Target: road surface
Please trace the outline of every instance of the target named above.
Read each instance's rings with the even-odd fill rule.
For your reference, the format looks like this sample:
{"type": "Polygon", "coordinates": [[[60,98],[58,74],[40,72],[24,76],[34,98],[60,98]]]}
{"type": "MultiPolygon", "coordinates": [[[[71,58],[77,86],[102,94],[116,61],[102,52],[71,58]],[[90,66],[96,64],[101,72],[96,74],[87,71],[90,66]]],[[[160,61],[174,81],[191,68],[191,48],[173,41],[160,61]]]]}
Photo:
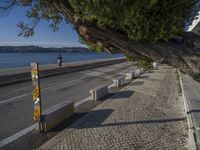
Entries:
{"type": "MultiPolygon", "coordinates": [[[[100,84],[112,84],[112,78],[117,75],[123,74],[129,70],[134,69],[134,66],[126,62],[122,63],[100,67],[88,70],[81,71],[45,78],[41,80],[42,104],[43,110],[44,110],[54,105],[63,101],[68,100],[73,101],[75,104],[80,101],[86,98],[90,95],[89,90],[100,84]]],[[[8,86],[0,87],[0,141],[1,141],[10,136],[34,124],[33,119],[33,111],[32,90],[32,86],[31,82],[25,82],[24,83],[14,84],[8,86]]]]}

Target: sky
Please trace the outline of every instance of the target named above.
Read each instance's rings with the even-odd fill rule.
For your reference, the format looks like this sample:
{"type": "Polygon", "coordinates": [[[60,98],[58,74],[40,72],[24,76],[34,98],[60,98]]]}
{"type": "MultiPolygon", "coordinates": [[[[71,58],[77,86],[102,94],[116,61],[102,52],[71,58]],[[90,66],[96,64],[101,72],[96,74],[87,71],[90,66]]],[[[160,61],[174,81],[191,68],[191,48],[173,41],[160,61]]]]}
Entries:
{"type": "Polygon", "coordinates": [[[57,32],[54,32],[50,30],[48,22],[42,20],[37,26],[35,29],[35,33],[33,37],[26,37],[28,38],[20,37],[18,36],[19,30],[17,26],[16,25],[21,21],[25,21],[23,22],[28,23],[31,21],[25,15],[25,8],[17,7],[15,7],[8,15],[4,17],[0,17],[0,46],[14,46],[29,45],[33,45],[45,47],[86,47],[80,43],[79,44],[78,36],[74,30],[73,31],[72,27],[64,22],[61,23],[57,32]]]}
{"type": "MultiPolygon", "coordinates": [[[[69,24],[67,24],[64,22],[62,22],[57,32],[53,32],[50,30],[48,22],[44,21],[45,20],[40,21],[40,22],[35,29],[35,33],[33,37],[29,37],[27,38],[18,36],[19,30],[17,26],[16,26],[20,21],[24,21],[25,23],[29,23],[31,20],[26,17],[25,14],[26,10],[22,7],[15,7],[9,14],[9,15],[4,17],[0,17],[0,46],[14,46],[29,45],[33,45],[45,47],[86,47],[80,43],[79,44],[78,36],[76,33],[69,24]]],[[[196,21],[195,19],[190,27],[189,25],[188,31],[191,31],[198,22],[200,22],[200,11],[199,13],[199,17],[196,21]]]]}

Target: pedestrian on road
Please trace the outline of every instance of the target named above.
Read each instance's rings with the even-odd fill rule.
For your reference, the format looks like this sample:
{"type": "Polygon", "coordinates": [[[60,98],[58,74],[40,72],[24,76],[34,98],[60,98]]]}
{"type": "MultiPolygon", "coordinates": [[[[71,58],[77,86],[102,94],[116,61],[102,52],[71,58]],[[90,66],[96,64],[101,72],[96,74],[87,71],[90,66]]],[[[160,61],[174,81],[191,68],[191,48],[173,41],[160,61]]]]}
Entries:
{"type": "Polygon", "coordinates": [[[61,54],[59,54],[58,59],[58,64],[61,69],[62,66],[62,58],[61,54]]]}

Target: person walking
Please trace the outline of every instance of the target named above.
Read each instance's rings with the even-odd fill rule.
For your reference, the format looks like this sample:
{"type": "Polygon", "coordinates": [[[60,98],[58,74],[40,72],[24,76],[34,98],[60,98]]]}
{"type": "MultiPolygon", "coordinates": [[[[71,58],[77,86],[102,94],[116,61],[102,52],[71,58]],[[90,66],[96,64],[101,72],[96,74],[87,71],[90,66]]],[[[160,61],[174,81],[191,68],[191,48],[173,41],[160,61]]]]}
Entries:
{"type": "Polygon", "coordinates": [[[62,58],[61,54],[59,54],[58,59],[58,64],[61,69],[62,66],[62,58]]]}

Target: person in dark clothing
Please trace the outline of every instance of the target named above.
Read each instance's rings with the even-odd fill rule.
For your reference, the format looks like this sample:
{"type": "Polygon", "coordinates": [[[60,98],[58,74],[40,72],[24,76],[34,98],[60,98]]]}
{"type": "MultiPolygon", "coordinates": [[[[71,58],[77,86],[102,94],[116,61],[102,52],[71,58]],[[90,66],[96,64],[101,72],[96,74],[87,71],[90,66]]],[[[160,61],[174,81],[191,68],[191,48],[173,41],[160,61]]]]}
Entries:
{"type": "Polygon", "coordinates": [[[58,64],[61,69],[62,66],[62,58],[61,54],[59,54],[58,59],[58,64]]]}

